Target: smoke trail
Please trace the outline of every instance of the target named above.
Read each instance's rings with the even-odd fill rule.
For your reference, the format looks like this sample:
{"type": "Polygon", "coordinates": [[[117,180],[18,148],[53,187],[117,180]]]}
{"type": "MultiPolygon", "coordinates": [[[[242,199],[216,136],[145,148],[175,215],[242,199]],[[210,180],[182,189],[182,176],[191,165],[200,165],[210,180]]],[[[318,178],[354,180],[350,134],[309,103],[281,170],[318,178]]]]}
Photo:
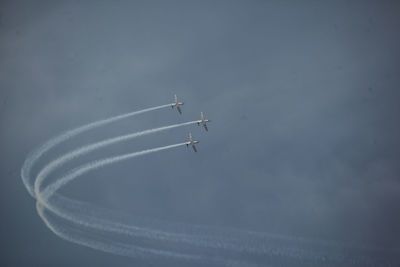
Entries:
{"type": "MultiPolygon", "coordinates": [[[[249,266],[254,259],[262,257],[264,260],[262,266],[267,262],[279,262],[287,266],[327,266],[326,262],[330,263],[339,261],[323,257],[318,258],[317,253],[300,249],[293,244],[287,244],[283,248],[279,238],[271,238],[267,239],[253,240],[252,247],[248,248],[250,236],[244,236],[240,239],[236,239],[240,231],[236,230],[229,233],[232,237],[221,237],[221,233],[212,233],[213,227],[201,227],[207,232],[200,235],[194,235],[197,231],[195,226],[188,235],[182,232],[180,225],[176,224],[166,232],[158,230],[149,229],[149,224],[154,226],[154,221],[146,224],[145,228],[138,226],[129,225],[125,225],[120,223],[110,223],[105,218],[110,218],[110,211],[106,210],[103,212],[93,211],[96,207],[61,197],[68,201],[65,203],[58,201],[52,204],[46,204],[46,208],[53,212],[63,218],[67,219],[90,229],[97,229],[116,234],[131,236],[136,243],[143,238],[150,241],[156,241],[156,243],[152,242],[154,247],[170,248],[178,245],[179,251],[186,251],[192,255],[195,253],[212,262],[218,262],[222,265],[228,265],[249,266]],[[62,208],[66,203],[70,210],[68,211],[62,208]],[[211,238],[209,234],[217,234],[211,238]],[[248,258],[246,262],[242,262],[244,258],[248,258]],[[265,249],[267,245],[270,249],[265,249]],[[306,265],[300,265],[301,262],[306,265]]],[[[157,228],[161,228],[164,222],[159,222],[157,228]]],[[[361,266],[369,266],[367,263],[361,266]]]]}
{"type": "MultiPolygon", "coordinates": [[[[140,132],[112,138],[82,147],[66,154],[46,165],[38,175],[36,179],[36,184],[42,184],[47,176],[55,169],[61,166],[66,162],[73,159],[78,156],[88,153],[96,149],[119,142],[123,141],[140,136],[161,131],[178,127],[192,124],[198,121],[192,121],[190,122],[183,123],[167,126],[161,127],[140,132]]],[[[51,207],[47,205],[47,207],[55,213],[60,216],[64,215],[60,210],[55,207],[51,207]]],[[[72,220],[76,220],[77,218],[68,217],[68,219],[72,220]]]]}
{"type": "MultiPolygon", "coordinates": [[[[154,259],[159,260],[160,265],[166,265],[166,260],[169,260],[176,265],[177,261],[189,266],[219,266],[242,267],[261,267],[259,265],[248,263],[238,260],[225,259],[217,255],[204,257],[200,255],[191,255],[175,251],[169,247],[165,249],[160,249],[148,247],[142,247],[134,244],[121,241],[116,241],[116,236],[107,236],[86,228],[80,229],[79,226],[67,221],[61,224],[59,219],[55,218],[41,203],[37,202],[36,207],[39,215],[49,229],[55,234],[61,238],[71,242],[98,250],[118,255],[133,257],[137,259],[151,259],[154,265],[154,259]]],[[[264,263],[262,266],[267,267],[264,263]]],[[[134,242],[138,242],[136,238],[134,242]]]]}
{"type": "MultiPolygon", "coordinates": [[[[56,192],[67,183],[92,170],[135,157],[183,145],[184,143],[141,151],[91,162],[74,169],[51,184],[42,189],[43,182],[50,173],[70,160],[99,148],[142,135],[175,127],[183,126],[180,124],[162,127],[141,132],[108,139],[76,149],[47,164],[39,173],[32,186],[31,181],[31,169],[41,156],[53,147],[70,138],[83,132],[111,122],[148,111],[170,106],[166,105],[118,116],[86,125],[70,131],[47,142],[32,154],[25,162],[21,171],[22,177],[25,185],[32,196],[37,197],[37,208],[39,214],[49,228],[56,234],[69,241],[104,251],[121,255],[150,258],[159,257],[182,259],[227,266],[247,266],[260,263],[265,267],[267,263],[276,266],[390,266],[390,261],[386,261],[383,254],[394,259],[393,254],[399,251],[388,251],[376,252],[376,256],[369,257],[370,251],[337,245],[329,245],[294,238],[230,229],[224,229],[202,226],[186,225],[153,221],[131,224],[121,223],[117,215],[115,221],[110,220],[112,211],[98,209],[93,206],[59,196],[56,192]],[[66,220],[61,224],[60,219],[66,220]],[[58,220],[51,218],[57,216],[58,220]],[[117,236],[123,240],[118,241],[117,236]]],[[[187,125],[197,121],[183,123],[187,125]]]]}
{"type": "Polygon", "coordinates": [[[185,142],[176,144],[160,147],[122,155],[103,159],[91,162],[75,169],[65,176],[59,179],[53,183],[49,185],[43,191],[40,191],[40,185],[41,180],[37,179],[35,182],[35,194],[39,202],[46,203],[47,199],[58,190],[58,189],[74,179],[92,170],[94,170],[107,165],[122,161],[147,154],[182,146],[187,144],[185,142]]]}
{"type": "MultiPolygon", "coordinates": [[[[89,163],[76,169],[69,174],[56,181],[56,182],[47,186],[43,192],[39,190],[41,180],[37,179],[35,185],[35,193],[38,201],[44,206],[54,213],[63,218],[88,227],[91,227],[103,230],[113,231],[114,230],[120,233],[136,236],[145,236],[151,238],[155,238],[170,241],[192,243],[192,244],[215,247],[216,240],[211,240],[205,241],[207,237],[201,237],[202,241],[195,241],[192,236],[189,236],[190,240],[186,235],[180,234],[163,233],[159,231],[149,230],[136,227],[129,227],[129,231],[121,231],[123,225],[119,224],[115,227],[109,224],[107,225],[104,221],[100,223],[87,217],[86,221],[67,213],[60,208],[60,202],[58,207],[50,204],[48,200],[54,193],[69,182],[81,175],[82,175],[89,171],[120,161],[129,159],[134,157],[156,152],[184,145],[187,143],[181,143],[179,144],[171,145],[142,151],[105,159],[89,163]]],[[[153,129],[148,131],[144,131],[143,133],[150,133],[154,131],[153,129]]],[[[155,130],[164,129],[168,129],[170,127],[162,127],[155,130]]],[[[186,125],[193,122],[180,124],[178,125],[186,125]]],[[[99,142],[99,144],[104,144],[108,142],[99,142]]],[[[81,152],[87,150],[77,149],[81,152]]],[[[89,146],[93,148],[97,146],[89,146]]],[[[177,127],[174,124],[173,127],[177,127]]]]}
{"type": "MultiPolygon", "coordinates": [[[[39,215],[50,230],[58,236],[68,241],[103,251],[119,255],[141,257],[146,258],[158,256],[196,260],[200,259],[200,257],[190,256],[183,254],[147,248],[124,244],[120,242],[116,242],[111,239],[101,240],[95,240],[94,235],[89,237],[85,237],[88,233],[87,229],[81,230],[79,232],[78,228],[73,228],[67,224],[63,227],[58,224],[50,215],[46,214],[46,210],[42,203],[37,202],[36,207],[39,215]]],[[[101,239],[100,237],[95,239],[101,239]]]]}
{"type": "Polygon", "coordinates": [[[28,156],[23,165],[21,171],[21,176],[24,184],[31,196],[35,198],[34,189],[31,179],[31,172],[32,168],[37,161],[48,151],[53,147],[77,135],[101,126],[134,116],[143,113],[160,109],[171,106],[168,104],[159,106],[145,109],[120,115],[106,119],[100,120],[68,131],[46,142],[40,147],[34,151],[28,156]]]}
{"type": "Polygon", "coordinates": [[[188,122],[160,127],[130,134],[111,138],[85,146],[67,153],[55,160],[46,165],[39,173],[36,178],[35,184],[42,184],[51,172],[60,167],[67,162],[75,158],[86,154],[98,149],[114,144],[132,139],[137,137],[159,132],[179,127],[190,125],[196,123],[197,121],[188,122]]]}
{"type": "MultiPolygon", "coordinates": [[[[202,245],[205,247],[216,247],[211,245],[217,241],[215,239],[200,243],[190,236],[167,233],[135,227],[129,227],[128,231],[121,230],[121,227],[114,228],[103,221],[94,220],[90,217],[82,218],[70,214],[61,208],[62,204],[58,202],[58,206],[51,205],[47,200],[59,189],[70,181],[87,172],[117,162],[139,156],[185,145],[187,143],[180,143],[172,145],[155,148],[105,159],[93,162],[76,169],[76,171],[62,178],[53,184],[47,186],[43,192],[36,191],[38,212],[49,228],[58,235],[66,239],[82,245],[117,254],[135,256],[143,254],[145,252],[154,255],[172,256],[187,259],[217,262],[224,265],[229,264],[230,266],[237,265],[237,261],[226,260],[216,256],[204,258],[199,255],[186,254],[173,252],[169,252],[159,249],[150,249],[144,248],[134,245],[125,245],[118,242],[114,246],[115,241],[109,240],[106,245],[89,239],[83,238],[81,234],[78,239],[74,238],[67,234],[63,233],[62,228],[52,225],[44,214],[44,208],[69,221],[87,228],[85,229],[96,229],[109,232],[113,232],[115,229],[117,233],[137,237],[144,237],[150,240],[154,240],[163,241],[169,244],[176,242],[184,242],[189,244],[202,245]]],[[[243,262],[238,266],[243,266],[243,262]]],[[[204,236],[202,239],[205,240],[204,236]]]]}
{"type": "MultiPolygon", "coordinates": [[[[334,247],[325,247],[325,251],[319,253],[317,248],[310,247],[309,250],[301,249],[300,246],[293,245],[289,246],[287,244],[283,247],[278,244],[283,242],[278,239],[267,239],[258,238],[258,240],[253,238],[253,244],[247,240],[252,236],[243,232],[244,235],[242,240],[233,238],[210,238],[207,236],[197,236],[193,235],[170,233],[137,227],[126,227],[121,224],[115,225],[102,221],[95,220],[89,217],[84,218],[71,215],[48,203],[49,198],[58,190],[72,180],[92,170],[127,159],[183,145],[186,143],[183,143],[141,151],[104,159],[89,163],[75,169],[68,174],[47,187],[42,191],[38,191],[39,186],[35,185],[36,194],[39,202],[46,206],[50,210],[56,214],[64,218],[91,228],[99,229],[103,231],[114,232],[136,237],[141,236],[149,239],[167,242],[170,244],[174,242],[185,243],[186,245],[199,246],[205,248],[219,249],[219,254],[230,254],[235,251],[241,253],[248,253],[271,260],[282,262],[289,264],[304,262],[304,266],[310,266],[316,264],[316,266],[328,266],[335,263],[336,264],[345,263],[350,265],[350,262],[343,258],[342,253],[334,252],[334,247]],[[274,246],[270,244],[275,241],[274,246]]],[[[363,266],[371,266],[371,260],[365,257],[359,258],[357,260],[363,266]]],[[[211,258],[207,249],[200,252],[206,254],[211,258]]],[[[238,236],[238,231],[234,236],[238,236]]]]}
{"type": "MultiPolygon", "coordinates": [[[[107,210],[99,212],[95,206],[75,201],[70,201],[75,203],[65,203],[58,201],[46,205],[46,208],[63,218],[91,229],[96,229],[107,232],[114,233],[114,237],[118,235],[129,236],[136,243],[145,238],[147,246],[151,242],[152,246],[167,249],[178,246],[178,251],[202,256],[212,261],[224,262],[230,259],[230,264],[241,262],[241,267],[261,260],[262,266],[266,263],[272,263],[276,266],[359,266],[391,266],[379,252],[371,250],[357,251],[353,248],[345,246],[340,247],[323,245],[305,240],[295,240],[261,233],[250,233],[234,229],[230,230],[203,226],[199,227],[194,226],[189,228],[184,225],[161,222],[142,222],[146,227],[141,227],[136,218],[134,224],[128,225],[122,224],[118,218],[116,223],[111,223],[105,218],[110,218],[111,211],[107,210]],[[165,224],[169,224],[167,231],[162,229],[165,224]],[[62,208],[66,204],[70,210],[62,208]],[[157,230],[148,228],[152,226],[157,230]],[[197,229],[201,227],[202,233],[197,229]],[[376,257],[370,257],[375,253],[376,257]],[[183,231],[182,226],[187,229],[183,231]],[[219,255],[216,259],[215,254],[219,255]]],[[[386,254],[393,257],[393,253],[386,254]]]]}

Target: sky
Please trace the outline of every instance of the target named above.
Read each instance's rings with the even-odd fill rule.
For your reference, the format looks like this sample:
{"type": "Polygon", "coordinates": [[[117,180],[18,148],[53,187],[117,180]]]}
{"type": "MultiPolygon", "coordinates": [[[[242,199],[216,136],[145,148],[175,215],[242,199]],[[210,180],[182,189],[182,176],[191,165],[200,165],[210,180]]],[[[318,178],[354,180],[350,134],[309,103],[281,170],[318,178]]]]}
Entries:
{"type": "Polygon", "coordinates": [[[199,142],[197,153],[183,147],[144,156],[96,171],[68,185],[62,192],[69,196],[133,215],[174,222],[236,228],[283,235],[391,248],[399,248],[400,226],[400,128],[399,124],[400,104],[400,37],[398,33],[400,22],[400,4],[396,1],[325,1],[302,1],[2,1],[0,5],[0,168],[1,251],[0,266],[90,266],[157,266],[150,262],[100,252],[62,240],[48,229],[36,212],[35,201],[27,192],[20,177],[21,167],[29,152],[50,138],[68,130],[104,118],[172,102],[174,93],[185,103],[182,116],[170,108],[140,115],[91,132],[68,142],[62,148],[48,155],[48,159],[75,148],[104,138],[167,125],[199,119],[202,110],[210,121],[208,133],[196,125],[147,136],[94,153],[94,159],[187,141],[189,130],[199,142]]]}

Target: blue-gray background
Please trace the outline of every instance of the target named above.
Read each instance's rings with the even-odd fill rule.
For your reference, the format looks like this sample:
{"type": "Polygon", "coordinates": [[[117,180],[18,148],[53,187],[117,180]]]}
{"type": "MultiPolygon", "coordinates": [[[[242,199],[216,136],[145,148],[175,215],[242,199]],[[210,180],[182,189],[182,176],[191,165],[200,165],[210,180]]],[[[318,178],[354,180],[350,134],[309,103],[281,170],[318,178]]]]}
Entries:
{"type": "Polygon", "coordinates": [[[146,114],[93,132],[67,144],[66,149],[106,137],[198,118],[201,110],[212,120],[208,134],[195,126],[149,136],[95,154],[100,157],[185,141],[189,129],[200,142],[197,154],[183,147],[147,156],[97,171],[64,189],[69,195],[136,215],[172,221],[233,227],[295,236],[398,247],[400,234],[400,158],[399,154],[400,6],[398,1],[248,1],[25,1],[2,1],[0,5],[0,206],[1,266],[132,266],[135,260],[99,252],[64,241],[49,231],[36,213],[34,201],[25,190],[19,175],[20,168],[28,152],[49,138],[71,128],[113,115],[171,102],[175,92],[185,103],[183,116],[168,109],[146,114]]]}

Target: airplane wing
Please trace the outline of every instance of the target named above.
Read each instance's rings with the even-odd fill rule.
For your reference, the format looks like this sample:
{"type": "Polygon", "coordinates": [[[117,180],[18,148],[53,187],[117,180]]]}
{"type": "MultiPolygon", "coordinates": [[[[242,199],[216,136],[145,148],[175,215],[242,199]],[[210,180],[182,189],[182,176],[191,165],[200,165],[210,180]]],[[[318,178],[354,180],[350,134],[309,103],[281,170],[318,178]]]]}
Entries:
{"type": "Polygon", "coordinates": [[[208,128],[206,124],[203,125],[206,131],[208,131],[208,128]]]}
{"type": "Polygon", "coordinates": [[[197,152],[197,150],[195,146],[196,145],[192,145],[193,150],[196,152],[197,152]]]}
{"type": "Polygon", "coordinates": [[[180,114],[182,114],[182,112],[179,106],[177,106],[177,109],[180,114]]]}

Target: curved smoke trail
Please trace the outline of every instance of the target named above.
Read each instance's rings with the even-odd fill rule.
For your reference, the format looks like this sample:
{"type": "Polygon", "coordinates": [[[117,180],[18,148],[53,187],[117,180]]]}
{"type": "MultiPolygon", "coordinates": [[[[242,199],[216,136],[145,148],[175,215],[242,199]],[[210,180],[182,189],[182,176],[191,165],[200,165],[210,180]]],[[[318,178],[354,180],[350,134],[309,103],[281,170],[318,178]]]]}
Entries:
{"type": "Polygon", "coordinates": [[[82,133],[96,128],[102,126],[124,119],[147,112],[156,110],[171,106],[169,104],[159,106],[145,109],[116,116],[110,118],[97,121],[88,124],[74,129],[66,132],[46,142],[41,146],[30,154],[25,161],[22,167],[21,172],[21,176],[24,184],[26,188],[33,198],[35,196],[34,192],[34,188],[32,185],[32,179],[31,172],[32,168],[39,159],[47,152],[52,148],[65,141],[73,137],[82,133]]]}
{"type": "Polygon", "coordinates": [[[108,139],[82,147],[66,154],[46,165],[39,173],[35,180],[32,184],[31,170],[41,156],[55,146],[72,137],[91,129],[125,118],[148,111],[154,110],[170,106],[166,105],[121,115],[86,125],[70,131],[47,142],[28,157],[24,164],[21,172],[24,183],[31,195],[37,198],[37,211],[46,224],[54,233],[63,238],[76,243],[104,251],[129,256],[151,258],[167,258],[198,261],[217,265],[238,266],[249,266],[254,264],[282,266],[391,266],[389,261],[385,260],[386,256],[393,257],[390,251],[369,250],[357,249],[339,245],[245,231],[221,229],[202,226],[194,226],[152,221],[141,221],[135,220],[135,223],[123,223],[123,216],[115,216],[112,211],[107,210],[61,196],[56,193],[62,186],[88,172],[104,166],[135,157],[183,145],[184,143],[137,152],[104,159],[88,163],[72,170],[49,185],[42,188],[45,178],[52,172],[67,162],[97,149],[142,135],[154,132],[190,124],[194,122],[173,125],[108,139]],[[114,220],[109,219],[114,216],[114,220]],[[62,224],[60,218],[64,220],[62,224]]]}
{"type": "Polygon", "coordinates": [[[141,151],[117,156],[95,161],[90,162],[87,164],[77,168],[73,170],[65,176],[59,179],[55,182],[47,186],[44,191],[40,191],[41,182],[44,180],[38,178],[35,183],[35,194],[37,198],[40,202],[46,203],[49,197],[50,197],[63,186],[65,186],[67,183],[88,172],[111,164],[126,160],[151,153],[157,152],[181,146],[186,145],[186,143],[180,143],[178,144],[170,145],[141,151]]]}
{"type": "Polygon", "coordinates": [[[177,261],[191,266],[202,266],[209,265],[222,266],[243,267],[241,266],[255,267],[259,265],[251,264],[244,262],[226,259],[216,256],[211,256],[207,258],[200,256],[184,254],[185,253],[165,251],[158,249],[142,247],[134,244],[128,244],[116,241],[115,242],[115,237],[100,236],[99,232],[91,231],[87,228],[81,229],[78,227],[71,226],[70,223],[61,224],[59,218],[53,218],[54,216],[41,204],[37,202],[37,210],[39,215],[51,231],[61,238],[73,243],[97,249],[101,251],[124,256],[133,256],[137,258],[146,260],[150,258],[154,264],[154,260],[158,260],[161,266],[165,265],[167,259],[176,264],[177,261]],[[194,262],[200,265],[193,265],[194,262]]]}
{"type": "MultiPolygon", "coordinates": [[[[95,150],[114,144],[132,139],[137,137],[171,129],[184,126],[190,125],[196,123],[197,121],[188,122],[177,124],[156,128],[134,133],[107,139],[102,141],[87,145],[80,148],[67,153],[46,165],[39,173],[37,176],[34,184],[36,188],[32,189],[37,191],[39,190],[39,186],[43,183],[45,179],[51,172],[60,167],[67,162],[72,160],[77,157],[82,156],[95,150]]],[[[37,196],[39,192],[35,192],[35,196],[37,196]]]]}

